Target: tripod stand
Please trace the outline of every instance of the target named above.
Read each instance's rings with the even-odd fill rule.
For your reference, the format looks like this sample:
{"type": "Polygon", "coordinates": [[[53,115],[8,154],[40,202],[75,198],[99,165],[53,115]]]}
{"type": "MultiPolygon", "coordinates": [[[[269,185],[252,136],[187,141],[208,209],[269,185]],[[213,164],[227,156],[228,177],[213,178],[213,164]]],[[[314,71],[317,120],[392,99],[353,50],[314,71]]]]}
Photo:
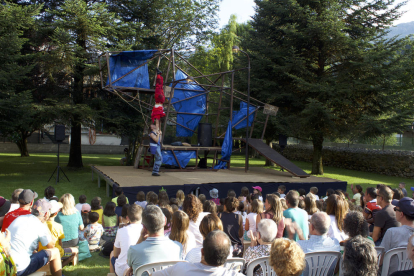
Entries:
{"type": "Polygon", "coordinates": [[[60,171],[61,171],[68,181],[69,182],[70,182],[69,178],[68,178],[63,170],[60,166],[59,162],[60,146],[61,142],[58,142],[58,152],[57,159],[58,161],[57,166],[50,177],[48,181],[49,183],[51,179],[54,175],[56,171],[57,172],[56,179],[56,185],[60,180],[60,171]]]}

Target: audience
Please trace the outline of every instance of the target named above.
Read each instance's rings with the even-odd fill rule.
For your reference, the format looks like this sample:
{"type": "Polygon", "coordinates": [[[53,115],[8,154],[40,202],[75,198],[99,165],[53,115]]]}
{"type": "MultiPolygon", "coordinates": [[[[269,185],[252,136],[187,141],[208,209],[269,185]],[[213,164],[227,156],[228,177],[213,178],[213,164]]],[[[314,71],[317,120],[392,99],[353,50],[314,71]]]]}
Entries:
{"type": "Polygon", "coordinates": [[[256,221],[257,225],[259,224],[262,219],[272,219],[277,225],[277,234],[276,238],[280,238],[283,237],[283,233],[285,228],[285,226],[282,207],[279,197],[273,194],[267,194],[264,206],[265,208],[265,212],[258,215],[256,221]]]}
{"type": "Polygon", "coordinates": [[[102,226],[104,230],[104,233],[102,237],[105,240],[109,240],[113,239],[116,235],[118,227],[118,217],[115,212],[116,207],[115,203],[111,201],[112,202],[107,202],[107,203],[103,212],[102,226]]]}
{"type": "Polygon", "coordinates": [[[348,239],[348,237],[343,230],[344,224],[343,222],[347,212],[347,208],[345,204],[345,200],[340,196],[336,194],[333,194],[328,197],[327,201],[326,212],[329,216],[331,221],[328,233],[329,237],[337,239],[338,241],[342,241],[348,239]]]}
{"type": "Polygon", "coordinates": [[[404,196],[404,195],[401,189],[399,188],[395,188],[397,189],[392,189],[393,193],[393,195],[392,199],[395,200],[399,200],[403,198],[404,196]]]}
{"type": "Polygon", "coordinates": [[[319,200],[319,196],[317,195],[318,193],[318,188],[316,187],[311,187],[310,190],[310,194],[311,192],[314,196],[316,200],[319,200]]]}
{"type": "Polygon", "coordinates": [[[127,263],[127,255],[129,248],[137,243],[142,231],[143,227],[141,221],[143,209],[140,205],[133,204],[128,207],[127,214],[128,219],[130,222],[130,224],[118,230],[115,240],[114,244],[114,248],[110,256],[110,272],[115,273],[120,276],[124,274],[129,267],[127,263]]]}
{"type": "Polygon", "coordinates": [[[79,195],[79,203],[76,204],[75,207],[80,213],[82,212],[82,208],[84,204],[88,204],[86,202],[87,199],[85,195],[81,195],[80,197],[79,195]]]}
{"type": "Polygon", "coordinates": [[[364,210],[364,216],[367,221],[370,225],[374,223],[374,219],[376,214],[381,208],[382,207],[377,204],[377,189],[373,187],[368,187],[365,194],[364,199],[365,205],[366,203],[364,210]]]}
{"type": "Polygon", "coordinates": [[[257,199],[255,199],[251,204],[251,212],[247,215],[246,219],[245,228],[244,240],[250,241],[251,239],[251,234],[252,232],[254,236],[255,235],[257,227],[257,216],[263,212],[263,203],[257,199]]]}
{"type": "MultiPolygon", "coordinates": [[[[270,250],[272,242],[276,239],[276,235],[278,231],[277,224],[271,219],[262,219],[259,224],[258,222],[257,231],[255,235],[251,230],[250,236],[252,237],[250,247],[245,251],[244,258],[246,262],[246,268],[249,263],[255,259],[262,257],[269,256],[270,254],[270,250]]],[[[254,275],[256,276],[263,275],[262,269],[259,267],[255,269],[254,275]]]]}
{"type": "Polygon", "coordinates": [[[11,202],[3,197],[0,197],[0,228],[3,222],[4,218],[4,217],[9,211],[10,210],[11,202]]]}
{"type": "MultiPolygon", "coordinates": [[[[118,201],[117,201],[119,196],[122,195],[123,195],[123,190],[122,188],[118,186],[118,187],[115,188],[114,192],[116,197],[113,198],[112,201],[113,202],[118,206],[118,201]]],[[[128,198],[126,198],[126,204],[129,204],[128,198]]]]}
{"type": "MultiPolygon", "coordinates": [[[[129,204],[124,204],[126,205],[123,205],[119,217],[117,213],[119,223],[118,224],[119,228],[121,228],[129,224],[129,221],[127,217],[127,211],[130,205],[129,204]]],[[[118,208],[119,206],[115,207],[118,208]]]]}
{"type": "Polygon", "coordinates": [[[269,262],[271,266],[275,272],[277,276],[299,276],[305,268],[305,255],[299,245],[294,241],[287,239],[276,239],[272,244],[270,253],[269,262]]]}
{"type": "MultiPolygon", "coordinates": [[[[344,222],[344,233],[349,236],[348,237],[349,239],[359,235],[367,239],[369,243],[371,243],[373,247],[375,245],[372,239],[369,235],[369,230],[367,221],[364,218],[362,213],[358,211],[349,211],[345,217],[344,222]]],[[[347,240],[346,240],[341,243],[341,245],[345,244],[347,240]]]]}
{"type": "Polygon", "coordinates": [[[206,200],[203,205],[203,212],[205,212],[213,214],[217,214],[217,205],[212,201],[206,200]]]}
{"type": "MultiPolygon", "coordinates": [[[[380,246],[384,247],[386,253],[389,250],[399,247],[406,247],[408,243],[407,237],[414,235],[414,200],[408,197],[405,197],[400,200],[393,200],[391,204],[395,206],[394,210],[395,212],[396,220],[402,225],[399,227],[393,227],[388,229],[385,233],[380,246]]],[[[398,261],[397,256],[393,256],[390,261],[389,274],[397,271],[398,265],[398,261]]]]}
{"type": "Polygon", "coordinates": [[[219,230],[215,230],[208,234],[203,242],[203,246],[201,250],[202,258],[200,263],[184,263],[182,262],[163,270],[152,273],[152,276],[165,276],[169,275],[173,276],[178,275],[208,275],[217,276],[221,275],[232,276],[242,276],[243,274],[239,273],[235,270],[231,269],[227,269],[223,266],[227,259],[231,243],[229,237],[223,232],[219,230]]]}
{"type": "Polygon", "coordinates": [[[96,248],[92,246],[96,246],[99,245],[100,240],[104,230],[103,229],[102,225],[98,223],[99,218],[99,214],[91,211],[89,214],[89,218],[90,224],[85,227],[84,234],[85,238],[88,242],[90,249],[96,248]]]}
{"type": "Polygon", "coordinates": [[[239,205],[238,199],[234,197],[227,197],[225,204],[225,211],[218,215],[222,222],[223,226],[223,231],[229,236],[231,243],[233,247],[233,257],[242,257],[244,248],[241,239],[244,233],[243,228],[243,220],[241,215],[235,214],[237,206],[239,205]]]}
{"type": "MultiPolygon", "coordinates": [[[[408,259],[410,259],[414,264],[414,238],[413,240],[414,235],[411,235],[408,240],[407,248],[406,251],[408,259]]],[[[411,268],[413,269],[402,271],[397,271],[391,274],[391,276],[410,276],[414,275],[414,268],[411,268]]]]}
{"type": "Polygon", "coordinates": [[[55,188],[53,186],[49,186],[45,189],[44,194],[44,199],[49,200],[51,200],[55,195],[55,188]]]}
{"type": "Polygon", "coordinates": [[[189,217],[190,221],[189,226],[189,230],[194,236],[196,240],[196,245],[198,246],[202,246],[203,240],[203,238],[200,232],[199,227],[201,222],[204,217],[205,216],[209,214],[210,213],[204,212],[203,211],[203,207],[199,199],[195,196],[191,194],[188,194],[185,198],[183,204],[183,210],[189,217]]]}
{"type": "Polygon", "coordinates": [[[404,197],[408,197],[407,191],[405,187],[406,185],[404,182],[400,182],[399,184],[399,188],[402,190],[403,196],[404,197]]]}
{"type": "Polygon", "coordinates": [[[202,204],[204,204],[204,203],[206,200],[206,196],[203,194],[199,194],[199,196],[198,197],[202,204]]]}
{"type": "Polygon", "coordinates": [[[126,275],[130,275],[140,266],[149,263],[171,261],[176,261],[181,259],[182,251],[182,246],[179,242],[170,240],[169,238],[164,236],[164,232],[165,218],[160,208],[151,204],[143,210],[142,217],[142,222],[143,228],[137,244],[130,247],[127,254],[127,261],[129,268],[126,275]]]}
{"type": "Polygon", "coordinates": [[[181,211],[182,209],[183,204],[185,197],[185,195],[183,191],[182,190],[178,190],[176,194],[176,197],[178,201],[178,206],[180,209],[181,211]]]}
{"type": "Polygon", "coordinates": [[[196,247],[196,243],[195,238],[192,232],[188,231],[189,225],[189,217],[185,212],[181,211],[176,211],[172,216],[172,224],[171,231],[168,237],[172,240],[177,241],[182,244],[182,259],[185,259],[186,254],[194,248],[196,247]]]}
{"type": "Polygon", "coordinates": [[[5,232],[5,231],[14,220],[20,216],[24,215],[28,215],[31,214],[31,210],[34,200],[38,197],[37,193],[30,189],[24,189],[19,195],[19,200],[20,208],[8,213],[4,216],[1,232],[5,232]]]}
{"type": "Polygon", "coordinates": [[[353,184],[351,185],[351,189],[354,195],[353,196],[351,200],[351,202],[352,202],[357,205],[360,205],[361,199],[361,198],[363,195],[363,189],[361,185],[355,185],[355,188],[353,184]]]}
{"type": "Polygon", "coordinates": [[[166,191],[162,189],[159,192],[158,197],[159,203],[159,207],[161,207],[165,206],[169,204],[169,197],[166,191]]]}
{"type": "Polygon", "coordinates": [[[102,225],[103,211],[103,209],[101,205],[101,199],[100,197],[96,197],[92,199],[91,204],[91,212],[94,212],[98,214],[99,216],[98,223],[102,225]]]}
{"type": "Polygon", "coordinates": [[[75,207],[75,203],[74,199],[72,195],[66,192],[58,201],[62,203],[62,207],[61,212],[59,212],[55,219],[55,221],[61,224],[63,228],[64,234],[65,232],[65,237],[62,241],[62,247],[65,248],[73,247],[77,246],[79,241],[78,234],[78,230],[84,230],[84,226],[82,218],[80,214],[75,207]]]}
{"type": "Polygon", "coordinates": [[[10,201],[11,203],[10,210],[9,208],[8,212],[11,212],[19,208],[20,208],[19,200],[19,196],[23,189],[19,188],[20,189],[15,189],[13,193],[10,201]]]}
{"type": "MultiPolygon", "coordinates": [[[[52,237],[48,228],[45,223],[49,219],[50,211],[52,206],[46,199],[39,199],[33,204],[33,208],[31,214],[18,216],[10,225],[8,228],[11,236],[10,245],[11,246],[10,253],[15,263],[18,276],[24,276],[32,274],[42,267],[49,263],[50,263],[50,271],[53,276],[62,276],[62,264],[59,249],[54,246],[57,240],[55,237],[52,237]],[[39,241],[43,246],[47,247],[47,249],[34,253],[37,249],[39,241]]],[[[27,203],[28,195],[31,197],[38,195],[32,191],[29,194],[25,189],[22,193],[27,194],[19,198],[20,203],[22,203],[22,197],[27,203]]]]}
{"type": "MultiPolygon", "coordinates": [[[[253,193],[254,195],[258,195],[259,197],[258,199],[262,201],[263,202],[262,192],[262,188],[259,186],[255,186],[251,187],[253,188],[253,193]]],[[[234,196],[235,198],[235,195],[234,196]]]]}
{"type": "MultiPolygon", "coordinates": [[[[305,239],[307,239],[309,234],[308,220],[308,216],[306,212],[306,211],[303,210],[298,208],[299,199],[299,195],[296,190],[291,190],[286,196],[286,202],[288,209],[283,212],[283,216],[287,219],[291,220],[292,222],[296,222],[296,223],[301,230],[305,239]]],[[[295,241],[299,240],[299,236],[295,233],[294,238],[295,241]]],[[[289,234],[288,231],[284,231],[284,237],[288,237],[289,234]]]]}
{"type": "Polygon", "coordinates": [[[396,219],[396,214],[392,207],[391,202],[393,194],[392,190],[388,186],[383,185],[378,189],[377,200],[377,204],[381,206],[382,210],[378,211],[375,217],[374,226],[372,237],[376,245],[379,246],[386,232],[389,228],[396,227],[400,226],[400,223],[396,219]]]}
{"type": "MultiPolygon", "coordinates": [[[[127,197],[126,199],[125,195],[119,195],[117,198],[117,200],[115,212],[119,218],[122,216],[122,212],[123,206],[127,204],[127,197]]],[[[119,220],[118,225],[120,222],[119,220]]],[[[112,201],[113,203],[113,200],[112,201]]]]}
{"type": "Polygon", "coordinates": [[[309,193],[305,198],[304,200],[305,206],[304,210],[307,212],[308,216],[308,220],[310,220],[311,216],[320,210],[317,207],[317,201],[315,197],[312,193],[309,193]]]}
{"type": "Polygon", "coordinates": [[[166,219],[166,223],[164,227],[164,235],[168,237],[171,231],[172,214],[172,210],[170,206],[167,206],[170,208],[164,208],[160,207],[166,219]]]}
{"type": "Polygon", "coordinates": [[[285,198],[286,194],[285,196],[286,186],[284,185],[280,185],[278,188],[278,192],[280,195],[281,200],[283,198],[285,198]]]}
{"type": "Polygon", "coordinates": [[[377,276],[378,271],[377,258],[377,254],[375,249],[366,239],[361,236],[356,236],[349,240],[345,245],[343,257],[343,270],[344,276],[377,276]]]}
{"type": "Polygon", "coordinates": [[[136,204],[142,207],[143,208],[145,208],[147,204],[147,201],[145,199],[145,193],[143,191],[139,191],[136,196],[137,201],[135,201],[135,205],[136,204]]]}

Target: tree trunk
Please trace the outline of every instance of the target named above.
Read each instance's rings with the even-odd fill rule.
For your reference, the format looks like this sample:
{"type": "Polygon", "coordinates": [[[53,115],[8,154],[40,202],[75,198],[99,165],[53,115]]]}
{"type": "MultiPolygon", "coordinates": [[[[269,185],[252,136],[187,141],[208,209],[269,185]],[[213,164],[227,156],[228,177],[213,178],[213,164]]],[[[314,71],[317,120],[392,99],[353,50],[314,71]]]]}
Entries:
{"type": "Polygon", "coordinates": [[[71,138],[70,149],[69,160],[67,165],[68,167],[81,168],[83,167],[82,157],[81,144],[81,124],[82,123],[78,122],[71,127],[71,138]]]}
{"type": "Polygon", "coordinates": [[[21,141],[16,142],[17,147],[18,146],[21,156],[22,157],[28,157],[30,156],[28,151],[27,142],[27,136],[23,135],[22,136],[20,140],[21,141]]]}
{"type": "Polygon", "coordinates": [[[312,170],[311,174],[314,174],[323,175],[323,167],[322,158],[323,140],[324,140],[322,136],[314,136],[312,140],[313,142],[313,150],[314,148],[313,155],[312,170]]]}

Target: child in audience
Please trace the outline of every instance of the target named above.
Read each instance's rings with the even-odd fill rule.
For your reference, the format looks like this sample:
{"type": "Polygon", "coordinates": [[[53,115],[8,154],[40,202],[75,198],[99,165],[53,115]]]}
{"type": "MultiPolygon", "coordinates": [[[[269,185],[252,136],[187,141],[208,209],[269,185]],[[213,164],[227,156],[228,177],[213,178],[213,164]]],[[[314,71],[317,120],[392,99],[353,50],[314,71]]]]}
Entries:
{"type": "Polygon", "coordinates": [[[243,201],[241,202],[246,203],[246,199],[247,197],[250,193],[248,187],[245,186],[241,188],[241,193],[239,197],[239,201],[243,201]]]}
{"type": "Polygon", "coordinates": [[[162,208],[161,209],[166,219],[166,223],[164,227],[164,236],[169,236],[169,235],[171,231],[172,212],[172,209],[168,204],[166,207],[162,208]]]}
{"type": "Polygon", "coordinates": [[[170,205],[173,211],[173,215],[176,211],[179,211],[179,209],[178,205],[174,204],[173,204],[171,205],[170,205]]]}
{"type": "Polygon", "coordinates": [[[326,193],[326,197],[323,198],[323,202],[324,200],[325,202],[330,195],[335,193],[336,192],[332,189],[328,189],[326,193]]]}
{"type": "Polygon", "coordinates": [[[244,210],[244,203],[241,201],[239,201],[239,205],[237,209],[238,210],[233,213],[241,215],[243,220],[243,228],[244,230],[245,226],[247,214],[244,210]]]}
{"type": "Polygon", "coordinates": [[[103,240],[108,240],[112,239],[116,236],[117,230],[118,221],[118,217],[115,212],[116,204],[111,201],[112,202],[107,202],[107,203],[103,212],[103,216],[102,225],[104,229],[103,240]]]}
{"type": "MultiPolygon", "coordinates": [[[[123,195],[123,189],[120,187],[116,187],[114,192],[116,196],[116,197],[112,199],[112,203],[113,202],[118,206],[117,204],[117,200],[120,195],[123,195]]],[[[126,198],[126,201],[128,205],[129,203],[128,198],[126,198]]]]}
{"type": "Polygon", "coordinates": [[[408,195],[407,191],[405,187],[406,186],[405,182],[400,182],[399,184],[399,188],[402,190],[404,197],[408,197],[408,195]]]}
{"type": "Polygon", "coordinates": [[[85,226],[84,235],[90,246],[93,245],[99,245],[99,242],[104,231],[102,225],[98,223],[99,218],[99,214],[95,212],[90,212],[89,215],[89,219],[90,223],[86,228],[85,226]]]}
{"type": "Polygon", "coordinates": [[[44,197],[45,195],[44,199],[48,200],[48,201],[52,199],[53,196],[54,198],[55,192],[55,188],[53,186],[49,186],[45,189],[44,193],[44,197]]]}
{"type": "Polygon", "coordinates": [[[81,214],[82,212],[82,206],[86,203],[87,199],[85,195],[80,195],[79,198],[79,203],[75,205],[75,207],[81,214]]]}
{"type": "Polygon", "coordinates": [[[204,204],[204,203],[206,200],[206,196],[203,194],[199,194],[199,196],[198,197],[202,204],[204,204]]]}
{"type": "Polygon", "coordinates": [[[203,205],[203,212],[207,212],[213,214],[217,214],[217,205],[213,202],[212,201],[206,200],[203,205]]]}
{"type": "Polygon", "coordinates": [[[284,185],[280,185],[278,188],[278,192],[280,195],[281,200],[283,198],[285,198],[286,194],[285,196],[286,186],[284,185]]]}
{"type": "Polygon", "coordinates": [[[259,186],[255,186],[251,187],[253,188],[253,193],[254,195],[258,195],[259,197],[259,201],[260,199],[263,203],[262,190],[263,189],[259,186]]]}
{"type": "Polygon", "coordinates": [[[170,198],[169,206],[170,204],[170,206],[174,205],[174,204],[178,206],[178,204],[179,202],[177,198],[170,198]]]}
{"type": "Polygon", "coordinates": [[[214,202],[217,206],[221,205],[221,202],[219,198],[219,193],[218,195],[219,191],[218,190],[214,188],[215,189],[210,190],[209,193],[211,198],[210,201],[214,202]]]}
{"type": "Polygon", "coordinates": [[[229,189],[227,193],[227,197],[236,197],[236,194],[234,190],[233,189],[229,189]]]}
{"type": "Polygon", "coordinates": [[[136,204],[140,206],[141,206],[144,210],[147,204],[147,201],[145,199],[145,193],[143,191],[139,191],[136,196],[137,200],[135,203],[136,204]]]}
{"type": "MultiPolygon", "coordinates": [[[[86,226],[90,224],[89,218],[89,214],[91,210],[91,208],[89,204],[85,203],[86,204],[83,204],[81,211],[81,215],[83,222],[84,227],[86,228],[86,226]]],[[[79,240],[85,240],[84,231],[85,230],[78,230],[78,236],[79,240]]]]}
{"type": "Polygon", "coordinates": [[[103,209],[101,205],[101,199],[100,197],[96,197],[92,199],[91,204],[91,212],[95,212],[99,214],[99,218],[98,223],[101,224],[102,224],[103,209]]]}
{"type": "MultiPolygon", "coordinates": [[[[121,211],[121,216],[118,216],[119,226],[119,228],[121,228],[128,225],[130,222],[128,218],[127,217],[127,211],[130,205],[128,204],[124,204],[121,211]]],[[[119,207],[120,206],[116,207],[119,208],[119,207]]]]}
{"type": "Polygon", "coordinates": [[[178,190],[176,194],[176,198],[177,198],[179,202],[178,206],[180,209],[181,210],[182,210],[182,206],[185,198],[185,195],[183,191],[182,190],[178,190]]]}
{"type": "Polygon", "coordinates": [[[251,211],[252,212],[247,215],[244,229],[245,229],[244,238],[245,240],[250,241],[251,241],[250,230],[255,234],[257,228],[256,225],[257,215],[263,213],[263,203],[257,199],[251,203],[251,211]]]}
{"type": "Polygon", "coordinates": [[[363,189],[361,185],[357,185],[354,187],[353,183],[351,186],[351,189],[354,195],[353,196],[351,200],[351,201],[357,205],[360,205],[361,201],[362,200],[360,200],[363,195],[363,189]]]}
{"type": "Polygon", "coordinates": [[[148,204],[151,203],[158,206],[159,201],[158,199],[158,195],[156,193],[152,192],[153,193],[149,193],[146,195],[150,194],[149,195],[147,199],[148,204]]]}
{"type": "Polygon", "coordinates": [[[118,216],[118,218],[122,216],[122,212],[123,206],[127,204],[126,202],[126,198],[125,195],[120,195],[117,199],[117,205],[115,211],[115,212],[118,216]]]}
{"type": "Polygon", "coordinates": [[[158,204],[164,206],[169,204],[169,197],[166,191],[167,190],[162,189],[159,191],[158,198],[158,204]]]}

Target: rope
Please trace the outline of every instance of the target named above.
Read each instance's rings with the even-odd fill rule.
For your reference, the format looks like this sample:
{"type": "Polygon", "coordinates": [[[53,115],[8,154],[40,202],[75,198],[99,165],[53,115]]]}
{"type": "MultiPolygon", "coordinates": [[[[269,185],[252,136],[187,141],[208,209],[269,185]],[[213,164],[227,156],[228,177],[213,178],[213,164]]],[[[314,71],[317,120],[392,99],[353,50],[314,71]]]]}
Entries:
{"type": "MultiPolygon", "coordinates": [[[[133,97],[134,98],[130,101],[125,100],[119,93],[115,88],[114,91],[115,91],[117,96],[119,97],[130,106],[135,110],[141,113],[141,114],[143,118],[146,116],[149,117],[149,116],[143,113],[141,104],[139,99],[138,100],[140,108],[140,110],[139,110],[130,103],[133,101],[138,97],[139,98],[139,91],[138,93],[137,91],[137,96],[133,97]]],[[[145,119],[144,118],[144,122],[146,126],[147,130],[149,127],[145,119]]]]}

